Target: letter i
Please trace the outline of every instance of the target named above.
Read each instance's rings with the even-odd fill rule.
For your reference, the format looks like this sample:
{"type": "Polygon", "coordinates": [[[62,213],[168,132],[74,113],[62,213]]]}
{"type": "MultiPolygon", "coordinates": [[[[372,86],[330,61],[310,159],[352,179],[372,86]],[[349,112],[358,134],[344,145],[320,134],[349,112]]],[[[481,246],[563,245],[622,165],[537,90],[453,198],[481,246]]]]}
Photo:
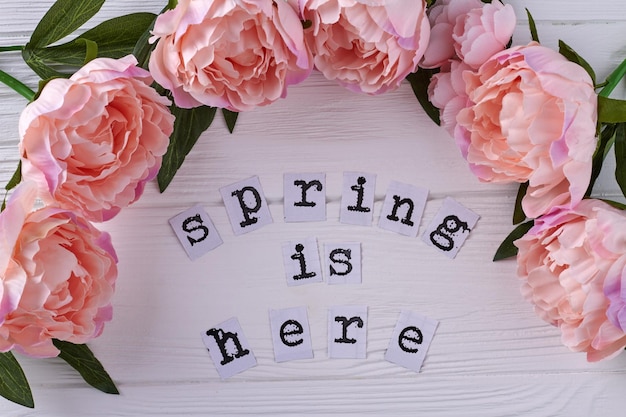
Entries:
{"type": "Polygon", "coordinates": [[[350,186],[352,190],[357,192],[357,202],[355,206],[349,206],[346,208],[350,211],[365,212],[370,212],[370,207],[363,207],[364,192],[364,188],[363,186],[366,182],[366,178],[361,176],[357,180],[357,185],[350,186]]]}
{"type": "Polygon", "coordinates": [[[298,280],[302,279],[311,278],[316,276],[316,272],[306,272],[306,262],[305,257],[303,253],[304,247],[302,244],[298,244],[295,246],[296,254],[291,255],[291,259],[298,260],[300,267],[300,274],[293,276],[293,280],[298,280]]]}

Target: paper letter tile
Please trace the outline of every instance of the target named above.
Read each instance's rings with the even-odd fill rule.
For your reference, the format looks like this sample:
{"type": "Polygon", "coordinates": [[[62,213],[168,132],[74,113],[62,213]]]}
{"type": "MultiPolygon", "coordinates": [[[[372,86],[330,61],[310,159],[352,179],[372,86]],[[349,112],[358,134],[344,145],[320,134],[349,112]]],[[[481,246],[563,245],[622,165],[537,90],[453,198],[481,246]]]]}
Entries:
{"type": "Polygon", "coordinates": [[[236,374],[244,371],[256,365],[256,360],[243,333],[237,318],[232,318],[208,330],[202,334],[202,338],[205,345],[208,350],[219,375],[223,380],[236,374]]]}
{"type": "Polygon", "coordinates": [[[379,220],[379,227],[402,235],[413,237],[417,236],[420,223],[426,203],[428,195],[427,189],[392,181],[389,186],[379,220]]]}
{"type": "Polygon", "coordinates": [[[258,176],[255,176],[221,188],[220,190],[231,224],[234,234],[239,235],[253,231],[273,222],[258,176]]]}
{"type": "Polygon", "coordinates": [[[330,358],[366,358],[367,338],[367,318],[368,310],[367,306],[334,306],[329,311],[328,334],[328,350],[330,358]]]}
{"type": "Polygon", "coordinates": [[[328,284],[359,284],[362,282],[361,257],[361,244],[357,242],[345,242],[341,243],[324,243],[325,272],[328,284]]]}
{"type": "Polygon", "coordinates": [[[300,241],[291,241],[283,243],[282,248],[286,279],[289,286],[296,286],[310,283],[323,282],[323,277],[320,265],[319,253],[316,238],[308,238],[300,241]]]}
{"type": "Polygon", "coordinates": [[[176,235],[190,259],[194,260],[224,243],[210,218],[203,208],[199,206],[195,206],[170,219],[169,222],[176,235]]]}
{"type": "Polygon", "coordinates": [[[444,200],[442,206],[430,223],[422,236],[422,240],[427,244],[450,258],[454,258],[476,224],[480,216],[465,207],[448,196],[444,200]]]}
{"type": "Polygon", "coordinates": [[[308,320],[306,307],[299,307],[279,310],[270,310],[269,314],[274,351],[275,361],[280,362],[301,359],[309,359],[313,358],[312,342],[308,320]]]}
{"type": "Polygon", "coordinates": [[[385,359],[390,362],[414,371],[419,372],[424,361],[429,347],[439,322],[411,311],[402,311],[391,337],[390,343],[385,355],[385,359]]]}
{"type": "Polygon", "coordinates": [[[368,226],[372,224],[375,194],[376,175],[372,174],[357,172],[345,172],[343,178],[343,185],[340,214],[340,223],[368,226]]]}
{"type": "Polygon", "coordinates": [[[284,176],[284,216],[286,222],[305,222],[326,221],[326,196],[325,173],[286,173],[284,176]]]}

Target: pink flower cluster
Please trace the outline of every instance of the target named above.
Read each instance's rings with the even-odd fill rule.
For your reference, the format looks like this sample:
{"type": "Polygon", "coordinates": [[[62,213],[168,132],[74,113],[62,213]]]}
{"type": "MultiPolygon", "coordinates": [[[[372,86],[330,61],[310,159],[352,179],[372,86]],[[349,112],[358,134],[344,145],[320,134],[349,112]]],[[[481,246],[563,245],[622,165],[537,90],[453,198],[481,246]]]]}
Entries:
{"type": "Polygon", "coordinates": [[[559,53],[535,42],[522,46],[510,46],[516,19],[512,8],[495,0],[487,5],[477,0],[439,0],[428,12],[432,28],[431,41],[420,64],[422,68],[440,69],[432,78],[428,91],[430,100],[440,111],[441,124],[454,138],[470,169],[481,181],[499,183],[527,183],[528,187],[521,203],[525,214],[534,221],[534,227],[514,244],[518,247],[518,274],[523,283],[522,292],[541,318],[561,329],[563,344],[575,351],[586,352],[589,362],[614,356],[626,346],[626,266],[626,215],[601,200],[584,199],[590,181],[593,155],[596,148],[597,98],[591,78],[582,67],[569,61],[559,53]]]}
{"type": "Polygon", "coordinates": [[[588,361],[596,361],[616,355],[626,347],[626,324],[624,317],[626,298],[621,290],[626,283],[624,268],[626,264],[626,217],[623,212],[599,200],[585,199],[572,209],[559,208],[536,220],[530,231],[515,243],[518,248],[518,274],[523,281],[521,294],[533,304],[538,316],[561,330],[563,344],[575,351],[586,352],[588,361]]]}
{"type": "Polygon", "coordinates": [[[145,183],[156,176],[169,143],[169,137],[173,130],[173,117],[168,108],[169,100],[161,96],[150,86],[152,78],[148,72],[138,67],[136,59],[131,55],[117,60],[102,58],[91,61],[68,79],[55,78],[45,86],[37,100],[28,105],[21,114],[19,125],[21,141],[22,169],[24,178],[34,181],[39,187],[40,196],[47,203],[55,203],[65,208],[78,211],[91,221],[102,222],[110,219],[142,195],[145,183]]]}
{"type": "Polygon", "coordinates": [[[429,10],[434,40],[429,46],[420,65],[425,68],[439,68],[429,87],[429,99],[440,111],[442,125],[455,139],[472,172],[482,181],[501,183],[528,183],[528,190],[522,203],[525,213],[533,219],[556,207],[571,208],[581,201],[588,186],[591,170],[591,158],[596,146],[596,114],[597,98],[591,78],[582,67],[569,61],[557,52],[533,42],[527,45],[507,48],[514,30],[516,19],[512,8],[497,1],[485,4],[478,0],[442,0],[429,10]]]}
{"type": "Polygon", "coordinates": [[[138,67],[133,55],[118,59],[98,58],[90,62],[68,79],[58,78],[48,82],[35,100],[24,109],[19,121],[21,162],[23,182],[17,187],[0,216],[0,352],[15,350],[36,357],[56,356],[59,352],[53,344],[53,339],[81,344],[101,334],[104,324],[112,318],[111,300],[117,275],[117,258],[108,234],[100,231],[90,223],[108,220],[141,196],[146,182],[156,175],[168,146],[174,119],[168,108],[169,100],[162,97],[150,86],[152,78],[148,72],[138,67]],[[33,211],[37,198],[44,202],[44,206],[33,211]]]}
{"type": "Polygon", "coordinates": [[[151,41],[157,45],[150,59],[149,68],[156,81],[172,92],[176,106],[189,108],[205,105],[225,108],[234,111],[243,111],[270,104],[286,96],[288,86],[301,82],[309,75],[314,67],[327,77],[353,91],[376,94],[395,89],[406,76],[415,70],[428,44],[430,28],[425,12],[425,0],[375,0],[369,1],[341,0],[229,0],[222,2],[203,0],[180,0],[175,8],[157,17],[151,41]]]}
{"type": "Polygon", "coordinates": [[[14,349],[39,358],[58,355],[52,339],[83,343],[99,335],[112,315],[111,300],[117,275],[117,260],[109,235],[91,224],[108,220],[142,196],[146,182],[157,176],[175,121],[168,108],[171,103],[151,87],[153,79],[170,91],[177,107],[190,108],[205,105],[241,112],[272,103],[287,95],[287,88],[306,79],[314,68],[351,91],[377,95],[394,89],[418,67],[437,70],[428,87],[430,101],[439,109],[442,125],[453,137],[473,173],[483,182],[528,184],[521,206],[534,225],[516,244],[518,248],[518,270],[525,298],[534,305],[539,317],[561,329],[563,343],[573,350],[586,352],[590,362],[614,356],[626,346],[626,215],[600,200],[585,199],[596,145],[597,99],[592,80],[583,68],[537,42],[509,47],[517,19],[511,6],[496,0],[486,4],[479,0],[439,0],[427,10],[425,0],[179,0],[177,6],[157,17],[151,41],[156,45],[149,62],[150,73],[138,67],[135,57],[94,59],[68,79],[52,79],[21,115],[19,126],[23,182],[14,192],[0,218],[0,353],[14,349]],[[32,211],[37,197],[45,206],[32,211]]]}
{"type": "Polygon", "coordinates": [[[36,188],[33,182],[23,182],[14,193],[0,217],[2,286],[0,290],[0,351],[5,352],[13,349],[33,357],[52,357],[59,353],[51,339],[56,339],[77,343],[84,343],[100,334],[106,321],[111,320],[112,314],[111,300],[117,274],[117,259],[108,234],[98,230],[82,217],[69,210],[50,206],[31,211],[36,195],[36,188]]]}

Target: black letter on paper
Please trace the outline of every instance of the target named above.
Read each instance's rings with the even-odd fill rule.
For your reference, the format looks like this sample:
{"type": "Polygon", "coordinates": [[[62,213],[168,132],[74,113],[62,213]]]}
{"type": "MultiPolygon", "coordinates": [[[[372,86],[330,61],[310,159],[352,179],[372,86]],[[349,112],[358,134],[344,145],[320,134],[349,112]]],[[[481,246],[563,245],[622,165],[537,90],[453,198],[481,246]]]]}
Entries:
{"type": "Polygon", "coordinates": [[[398,340],[399,346],[402,351],[409,353],[417,353],[418,351],[417,345],[421,344],[423,340],[423,336],[421,331],[417,327],[411,326],[405,328],[400,332],[398,340]]]}
{"type": "Polygon", "coordinates": [[[357,202],[355,206],[349,206],[346,208],[350,211],[365,212],[369,212],[371,209],[368,207],[363,207],[364,191],[365,187],[363,186],[366,182],[366,179],[363,177],[359,177],[357,180],[357,185],[350,186],[352,190],[357,192],[357,202]]]}
{"type": "Polygon", "coordinates": [[[400,222],[408,226],[413,226],[414,224],[411,219],[414,208],[414,203],[411,199],[407,198],[401,199],[400,196],[394,195],[393,197],[394,201],[394,205],[391,214],[387,216],[387,219],[394,221],[398,221],[399,219],[397,215],[397,212],[400,207],[405,204],[408,205],[406,215],[400,222]]]}
{"type": "Polygon", "coordinates": [[[362,328],[364,324],[362,319],[356,316],[349,319],[346,317],[338,316],[334,318],[335,322],[341,323],[342,327],[342,337],[334,340],[337,343],[343,343],[354,344],[358,341],[356,339],[348,338],[347,333],[348,328],[352,323],[356,323],[358,328],[362,328]]]}
{"type": "Polygon", "coordinates": [[[455,233],[461,230],[470,232],[467,222],[462,222],[456,215],[450,215],[445,217],[443,221],[434,231],[430,233],[430,241],[437,247],[443,251],[451,251],[454,247],[455,242],[454,241],[455,233]]]}
{"type": "Polygon", "coordinates": [[[258,212],[260,210],[262,203],[261,198],[259,192],[255,188],[250,186],[246,186],[239,190],[233,191],[231,195],[237,197],[244,216],[244,221],[240,223],[240,227],[245,227],[257,223],[258,218],[254,217],[250,217],[250,214],[258,212]],[[252,207],[249,207],[246,203],[244,199],[244,194],[247,192],[253,193],[252,194],[256,204],[252,207]]]}
{"type": "Polygon", "coordinates": [[[221,329],[212,328],[206,332],[207,335],[214,337],[222,355],[223,359],[220,363],[224,365],[231,362],[236,358],[239,358],[249,354],[250,351],[242,348],[241,344],[237,336],[237,333],[225,332],[221,329]],[[234,345],[235,350],[234,354],[229,353],[226,345],[230,339],[234,345]]]}
{"type": "Polygon", "coordinates": [[[307,201],[306,196],[307,198],[307,192],[309,188],[314,187],[318,191],[322,191],[322,185],[320,181],[316,180],[311,181],[307,182],[303,180],[296,180],[293,185],[301,187],[302,196],[300,202],[294,202],[294,206],[301,207],[313,207],[317,204],[314,202],[307,201]]]}
{"type": "Polygon", "coordinates": [[[350,262],[351,258],[351,249],[344,249],[338,248],[331,251],[329,255],[330,260],[334,263],[338,263],[346,265],[345,271],[337,271],[331,264],[330,269],[330,275],[336,275],[343,276],[347,275],[352,271],[353,267],[350,262]],[[344,255],[346,259],[342,259],[341,257],[336,257],[339,255],[344,255]]]}
{"type": "Polygon", "coordinates": [[[195,231],[200,230],[202,231],[203,235],[197,239],[187,236],[188,240],[192,246],[197,243],[204,241],[208,237],[209,233],[209,229],[203,225],[203,221],[200,214],[195,215],[184,220],[182,227],[183,231],[190,234],[195,231]],[[198,224],[189,225],[192,223],[196,223],[198,224]]]}
{"type": "Polygon", "coordinates": [[[307,278],[311,278],[316,276],[316,272],[306,272],[306,262],[305,257],[303,253],[304,247],[302,244],[298,244],[294,247],[297,253],[291,255],[291,259],[299,261],[300,270],[300,274],[293,276],[293,280],[298,280],[307,278]]]}
{"type": "Polygon", "coordinates": [[[286,346],[293,347],[297,346],[303,343],[303,338],[298,336],[302,335],[304,331],[301,324],[295,320],[286,320],[282,325],[280,329],[280,339],[286,346]]]}

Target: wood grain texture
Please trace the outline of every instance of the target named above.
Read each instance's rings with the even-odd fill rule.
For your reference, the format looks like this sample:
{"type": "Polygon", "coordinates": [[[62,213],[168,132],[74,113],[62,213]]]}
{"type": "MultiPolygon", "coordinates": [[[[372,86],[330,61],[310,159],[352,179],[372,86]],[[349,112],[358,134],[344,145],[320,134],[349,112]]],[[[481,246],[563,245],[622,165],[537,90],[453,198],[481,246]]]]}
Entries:
{"type": "MultiPolygon", "coordinates": [[[[425,117],[406,83],[398,91],[375,98],[352,94],[316,75],[290,90],[287,98],[268,107],[241,115],[234,134],[228,134],[220,115],[202,137],[167,191],[160,195],[155,184],[150,184],[141,200],[101,227],[110,232],[120,259],[114,319],[90,346],[120,387],[121,396],[108,396],[86,386],[76,373],[59,360],[19,358],[32,385],[37,409],[33,411],[0,400],[0,416],[310,415],[545,416],[621,416],[626,405],[626,354],[600,364],[588,364],[582,354],[571,353],[560,344],[558,330],[541,321],[521,298],[513,261],[491,263],[494,251],[510,230],[516,187],[480,184],[469,172],[452,139],[425,117]],[[375,222],[379,215],[387,186],[393,179],[431,189],[420,231],[434,215],[445,197],[450,195],[482,216],[457,258],[451,261],[417,240],[372,227],[339,224],[342,172],[352,170],[377,173],[375,222]],[[309,236],[317,236],[318,242],[352,240],[363,242],[363,285],[354,286],[311,285],[286,287],[280,249],[282,242],[309,236]],[[395,323],[401,310],[413,310],[441,321],[421,373],[415,374],[382,359],[395,323]],[[237,316],[258,360],[258,366],[228,380],[221,382],[199,337],[203,331],[233,316],[237,316]],[[275,223],[243,236],[233,236],[218,188],[251,176],[259,175],[275,223]],[[366,304],[369,308],[367,358],[363,360],[327,359],[326,314],[331,305],[366,304]],[[269,332],[268,309],[307,305],[313,339],[314,359],[275,364],[269,332]],[[315,171],[327,173],[327,221],[315,223],[284,223],[282,173],[315,171]],[[224,245],[194,262],[188,260],[166,220],[196,203],[205,207],[223,237],[224,245]]],[[[621,1],[543,1],[512,2],[521,20],[515,35],[517,44],[529,41],[523,8],[528,7],[536,18],[542,42],[553,47],[563,38],[591,63],[601,79],[626,55],[626,16],[621,1]]],[[[17,163],[17,118],[26,101],[0,86],[0,183],[7,182],[17,163]]],[[[3,7],[0,16],[0,45],[22,44],[52,1],[33,0],[3,7]]],[[[166,2],[108,0],[98,20],[138,10],[158,12],[166,2]]],[[[37,80],[14,54],[0,54],[0,67],[35,87],[37,80]]],[[[608,172],[603,174],[597,190],[608,197],[619,194],[608,172]]],[[[615,95],[625,96],[623,85],[615,95]]]]}

